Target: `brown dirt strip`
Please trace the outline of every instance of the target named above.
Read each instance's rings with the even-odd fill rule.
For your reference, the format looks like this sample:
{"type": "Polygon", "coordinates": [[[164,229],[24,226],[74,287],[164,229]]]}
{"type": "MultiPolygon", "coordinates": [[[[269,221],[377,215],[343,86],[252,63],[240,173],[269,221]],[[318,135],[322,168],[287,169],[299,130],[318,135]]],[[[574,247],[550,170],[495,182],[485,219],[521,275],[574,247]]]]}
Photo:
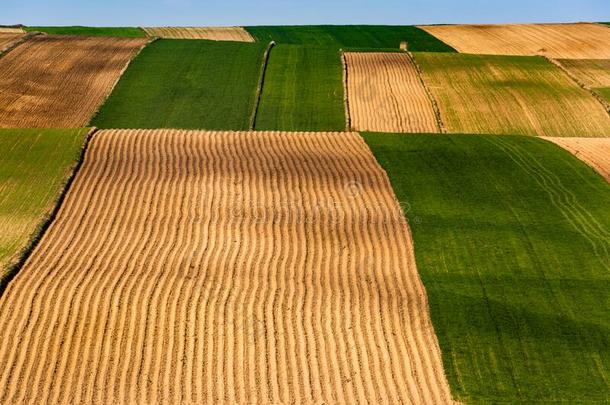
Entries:
{"type": "Polygon", "coordinates": [[[15,43],[22,39],[25,35],[26,34],[12,33],[0,33],[0,54],[1,54],[12,47],[15,43]]]}
{"type": "Polygon", "coordinates": [[[553,58],[580,59],[610,59],[610,29],[601,25],[589,23],[578,23],[576,24],[527,24],[505,25],[464,25],[424,26],[420,27],[462,53],[505,55],[541,55],[553,58]]]}
{"type": "Polygon", "coordinates": [[[142,29],[150,36],[155,36],[163,38],[186,39],[202,39],[222,41],[255,42],[255,39],[243,27],[146,27],[142,29]]]}
{"type": "Polygon", "coordinates": [[[610,138],[557,138],[549,137],[544,139],[554,143],[565,149],[592,167],[597,171],[610,183],[610,138]]]}
{"type": "Polygon", "coordinates": [[[149,39],[145,38],[124,38],[80,37],[41,35],[32,38],[10,52],[0,59],[0,127],[27,128],[71,128],[85,126],[118,79],[125,66],[149,39]]]}
{"type": "Polygon", "coordinates": [[[345,58],[347,65],[347,83],[351,125],[355,130],[382,132],[409,132],[413,133],[428,132],[439,132],[433,105],[420,78],[418,71],[409,55],[402,53],[345,53],[345,58]]]}
{"type": "Polygon", "coordinates": [[[358,133],[227,133],[135,130],[98,132],[92,140],[83,165],[56,219],[0,302],[0,402],[141,403],[449,403],[451,399],[429,313],[426,294],[416,269],[410,233],[387,177],[358,133]]]}

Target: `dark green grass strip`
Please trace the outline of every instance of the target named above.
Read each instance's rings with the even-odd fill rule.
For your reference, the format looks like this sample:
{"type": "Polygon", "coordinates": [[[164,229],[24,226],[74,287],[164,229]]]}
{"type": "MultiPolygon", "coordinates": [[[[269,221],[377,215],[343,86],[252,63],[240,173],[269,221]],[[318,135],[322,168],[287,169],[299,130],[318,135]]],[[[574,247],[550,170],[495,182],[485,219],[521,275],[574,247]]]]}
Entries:
{"type": "Polygon", "coordinates": [[[257,44],[195,40],[168,40],[156,41],[148,46],[134,59],[109,98],[93,121],[93,125],[102,128],[176,128],[226,130],[249,130],[263,58],[267,44],[257,44]]]}
{"type": "Polygon", "coordinates": [[[445,52],[456,52],[453,48],[421,29],[413,26],[386,26],[364,25],[354,25],[350,26],[259,26],[246,28],[258,41],[266,43],[273,40],[280,44],[314,45],[341,48],[345,50],[352,50],[372,48],[377,49],[399,49],[401,41],[408,41],[410,51],[445,52]]]}
{"type": "Polygon", "coordinates": [[[0,199],[0,297],[10,282],[19,271],[55,217],[82,161],[90,132],[88,129],[0,129],[0,199]]]}
{"type": "Polygon", "coordinates": [[[345,116],[341,56],[337,49],[291,45],[277,45],[271,51],[255,126],[257,130],[312,131],[341,131],[345,129],[345,116]]]}
{"type": "Polygon", "coordinates": [[[390,178],[397,196],[404,204],[413,234],[418,268],[428,292],[433,321],[441,346],[446,371],[455,397],[467,403],[609,403],[610,396],[610,186],[593,170],[558,147],[539,139],[523,137],[363,134],[366,140],[390,178]]]}
{"type": "Polygon", "coordinates": [[[29,27],[23,27],[27,32],[38,31],[49,34],[60,35],[71,35],[94,36],[134,37],[145,37],[146,33],[141,28],[135,27],[96,27],[74,26],[35,26],[29,27]]]}

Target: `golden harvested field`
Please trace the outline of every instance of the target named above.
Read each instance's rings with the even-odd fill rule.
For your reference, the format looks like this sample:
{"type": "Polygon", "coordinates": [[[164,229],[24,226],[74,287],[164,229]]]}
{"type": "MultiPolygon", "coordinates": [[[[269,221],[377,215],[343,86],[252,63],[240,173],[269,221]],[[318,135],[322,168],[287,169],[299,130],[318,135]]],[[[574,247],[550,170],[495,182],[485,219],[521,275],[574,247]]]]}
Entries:
{"type": "Polygon", "coordinates": [[[156,36],[164,38],[187,39],[203,39],[221,41],[255,42],[254,38],[242,27],[147,27],[143,30],[150,36],[156,36]]]}
{"type": "Polygon", "coordinates": [[[131,59],[149,39],[139,38],[74,37],[42,35],[30,39],[0,59],[0,127],[39,128],[72,128],[86,125],[99,106],[105,99],[131,59]]]}
{"type": "Polygon", "coordinates": [[[416,67],[408,54],[400,53],[345,53],[347,68],[347,87],[349,110],[352,126],[355,130],[382,132],[439,132],[439,128],[432,103],[421,80],[416,67]]]}
{"type": "Polygon", "coordinates": [[[10,27],[0,27],[0,34],[22,34],[26,32],[21,28],[11,27],[10,27]]]}
{"type": "Polygon", "coordinates": [[[610,117],[602,104],[565,74],[562,70],[545,59],[538,57],[491,56],[458,54],[416,53],[415,58],[422,70],[424,79],[437,101],[443,123],[450,133],[513,134],[549,136],[601,137],[610,135],[610,117]]]}
{"type": "Polygon", "coordinates": [[[12,33],[2,33],[2,31],[0,31],[0,53],[4,52],[5,50],[9,48],[23,37],[26,34],[12,33]]]}
{"type": "Polygon", "coordinates": [[[426,294],[416,269],[410,233],[386,176],[361,138],[356,133],[226,133],[149,130],[101,131],[93,137],[83,165],[55,222],[0,300],[0,358],[5,366],[0,369],[0,402],[185,403],[447,403],[451,400],[435,335],[430,321],[426,294]]]}
{"type": "Polygon", "coordinates": [[[578,23],[574,24],[535,24],[495,25],[454,25],[420,26],[424,30],[440,39],[462,53],[503,55],[542,55],[554,58],[585,59],[610,59],[610,28],[601,25],[589,23],[578,23]]]}
{"type": "Polygon", "coordinates": [[[595,169],[610,183],[610,138],[544,138],[554,143],[565,149],[595,169]]]}

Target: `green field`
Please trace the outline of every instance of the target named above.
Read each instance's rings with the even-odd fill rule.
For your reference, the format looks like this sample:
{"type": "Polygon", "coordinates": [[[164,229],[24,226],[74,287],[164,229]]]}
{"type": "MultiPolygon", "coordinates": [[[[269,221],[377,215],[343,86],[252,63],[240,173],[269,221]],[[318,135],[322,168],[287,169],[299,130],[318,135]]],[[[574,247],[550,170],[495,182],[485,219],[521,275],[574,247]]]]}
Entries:
{"type": "Polygon", "coordinates": [[[74,26],[30,26],[24,28],[27,32],[37,31],[44,32],[48,34],[61,35],[72,35],[95,36],[135,37],[145,37],[146,33],[142,29],[135,27],[96,27],[74,26]]]}
{"type": "Polygon", "coordinates": [[[256,130],[313,131],[343,131],[346,125],[345,119],[344,94],[342,77],[343,73],[340,53],[336,49],[293,45],[276,45],[271,51],[256,121],[256,130]]]}
{"type": "Polygon", "coordinates": [[[40,228],[54,208],[65,183],[80,156],[88,130],[84,129],[66,130],[52,130],[0,129],[0,295],[4,287],[12,267],[28,247],[29,242],[39,233],[40,228]]]}
{"type": "Polygon", "coordinates": [[[263,55],[267,44],[257,44],[195,40],[168,40],[156,41],[148,46],[134,59],[109,98],[91,124],[100,128],[178,128],[228,130],[248,130],[256,98],[256,92],[261,72],[263,55]]]}
{"type": "Polygon", "coordinates": [[[466,403],[607,403],[610,399],[610,239],[610,186],[593,170],[563,150],[540,139],[525,137],[365,134],[365,138],[381,164],[387,171],[399,200],[404,203],[414,238],[418,268],[428,292],[433,321],[441,346],[446,371],[455,397],[466,403]]]}
{"type": "Polygon", "coordinates": [[[598,88],[593,90],[600,95],[600,97],[608,103],[610,104],[610,88],[598,88]]]}
{"type": "Polygon", "coordinates": [[[410,50],[415,51],[444,52],[456,52],[451,47],[419,28],[411,26],[375,26],[371,25],[329,26],[267,26],[245,27],[259,42],[268,42],[273,40],[280,44],[315,45],[346,49],[368,48],[391,49],[398,49],[402,41],[408,41],[410,50]]]}
{"type": "Polygon", "coordinates": [[[610,135],[610,118],[601,104],[587,91],[583,89],[558,67],[541,57],[480,55],[437,53],[413,53],[421,69],[423,79],[436,98],[443,122],[450,133],[505,134],[551,136],[601,137],[610,135]]]}

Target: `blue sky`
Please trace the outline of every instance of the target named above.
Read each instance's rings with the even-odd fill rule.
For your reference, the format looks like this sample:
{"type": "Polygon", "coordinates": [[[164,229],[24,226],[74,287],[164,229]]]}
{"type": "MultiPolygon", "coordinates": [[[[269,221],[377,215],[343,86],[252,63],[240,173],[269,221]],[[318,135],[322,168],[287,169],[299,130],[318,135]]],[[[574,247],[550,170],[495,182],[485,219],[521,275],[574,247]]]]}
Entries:
{"type": "Polygon", "coordinates": [[[276,24],[341,24],[360,23],[383,24],[468,23],[606,21],[610,21],[610,0],[507,0],[501,1],[481,0],[255,0],[2,0],[2,11],[0,15],[0,24],[55,25],[131,25],[135,26],[158,25],[253,25],[276,24]]]}

